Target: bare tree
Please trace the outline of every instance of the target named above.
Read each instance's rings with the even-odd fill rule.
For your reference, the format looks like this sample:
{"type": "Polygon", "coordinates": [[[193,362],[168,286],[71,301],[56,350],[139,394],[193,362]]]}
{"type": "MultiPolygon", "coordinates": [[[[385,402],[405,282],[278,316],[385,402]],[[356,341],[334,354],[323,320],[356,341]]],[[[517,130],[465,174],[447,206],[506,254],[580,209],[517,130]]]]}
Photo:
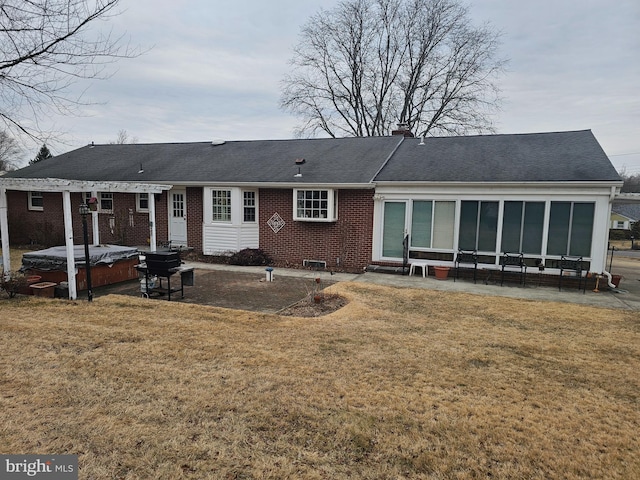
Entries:
{"type": "Polygon", "coordinates": [[[121,0],[0,0],[0,118],[8,129],[16,133],[25,133],[33,138],[39,134],[38,118],[53,112],[69,115],[82,102],[81,98],[70,96],[69,87],[78,79],[106,78],[104,67],[119,58],[136,56],[140,53],[131,49],[123,41],[123,37],[114,37],[111,32],[102,33],[89,29],[93,24],[117,14],[116,8],[121,0]]]}
{"type": "Polygon", "coordinates": [[[17,168],[20,156],[22,152],[16,140],[5,131],[0,130],[0,172],[4,172],[14,170],[17,168]]]}
{"type": "Polygon", "coordinates": [[[417,135],[494,131],[490,116],[500,107],[499,89],[495,83],[507,61],[497,58],[500,35],[487,24],[475,28],[471,23],[467,9],[456,0],[343,0],[334,10],[320,10],[302,29],[299,43],[294,49],[291,72],[282,81],[281,107],[301,118],[303,122],[296,132],[302,136],[323,132],[333,137],[387,135],[396,123],[405,123],[417,135]]]}
{"type": "Polygon", "coordinates": [[[139,141],[137,137],[129,137],[127,130],[121,129],[118,133],[116,140],[108,142],[111,144],[135,144],[139,141]]]}

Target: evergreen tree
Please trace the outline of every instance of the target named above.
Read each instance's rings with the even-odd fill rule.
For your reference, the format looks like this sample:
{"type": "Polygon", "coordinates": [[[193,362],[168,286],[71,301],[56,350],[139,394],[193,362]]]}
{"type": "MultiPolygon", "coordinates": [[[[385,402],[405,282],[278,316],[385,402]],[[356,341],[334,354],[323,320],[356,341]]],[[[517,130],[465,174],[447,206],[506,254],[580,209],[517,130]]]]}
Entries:
{"type": "Polygon", "coordinates": [[[32,165],[37,162],[53,157],[45,143],[43,145],[34,159],[31,160],[29,164],[32,165]]]}

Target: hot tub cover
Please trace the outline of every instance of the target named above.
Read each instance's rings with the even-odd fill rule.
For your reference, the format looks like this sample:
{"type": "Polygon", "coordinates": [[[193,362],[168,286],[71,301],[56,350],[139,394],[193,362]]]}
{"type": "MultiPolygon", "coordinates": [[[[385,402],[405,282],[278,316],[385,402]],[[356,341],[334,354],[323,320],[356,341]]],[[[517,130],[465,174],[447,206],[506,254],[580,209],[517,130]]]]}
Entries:
{"type": "MultiPolygon", "coordinates": [[[[22,259],[22,270],[33,269],[44,271],[55,270],[67,271],[67,255],[65,246],[56,246],[47,249],[25,253],[22,259]]],[[[138,256],[139,252],[136,248],[116,245],[89,246],[90,266],[102,265],[110,265],[120,260],[127,259],[138,256]]],[[[76,265],[84,267],[85,263],[85,253],[83,245],[74,245],[74,261],[76,265]]]]}

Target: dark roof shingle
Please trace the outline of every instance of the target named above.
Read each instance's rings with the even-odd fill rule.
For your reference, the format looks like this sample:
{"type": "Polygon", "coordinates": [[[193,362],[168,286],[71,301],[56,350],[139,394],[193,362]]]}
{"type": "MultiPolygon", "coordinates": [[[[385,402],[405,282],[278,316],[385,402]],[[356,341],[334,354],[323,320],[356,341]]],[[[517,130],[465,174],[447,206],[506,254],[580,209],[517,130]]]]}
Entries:
{"type": "Polygon", "coordinates": [[[591,132],[587,131],[525,134],[485,135],[458,137],[435,137],[425,138],[422,146],[420,138],[407,138],[398,149],[391,162],[387,164],[376,178],[377,181],[394,182],[531,182],[617,181],[621,179],[591,132]]]}

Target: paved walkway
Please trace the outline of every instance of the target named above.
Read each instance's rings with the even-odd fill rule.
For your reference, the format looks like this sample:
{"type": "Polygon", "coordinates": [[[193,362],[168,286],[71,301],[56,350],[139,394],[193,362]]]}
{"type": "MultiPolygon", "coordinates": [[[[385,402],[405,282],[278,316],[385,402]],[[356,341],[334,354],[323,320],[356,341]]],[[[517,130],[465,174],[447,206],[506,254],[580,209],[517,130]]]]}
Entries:
{"type": "MultiPolygon", "coordinates": [[[[486,285],[481,281],[476,284],[469,280],[437,280],[432,276],[424,278],[420,275],[410,276],[394,274],[368,272],[360,274],[330,273],[331,272],[275,268],[272,273],[275,282],[279,276],[291,276],[311,279],[318,277],[328,280],[339,281],[353,281],[400,287],[423,288],[441,291],[448,291],[526,299],[531,300],[564,302],[608,308],[635,310],[640,311],[640,259],[626,258],[621,253],[618,258],[614,259],[612,271],[617,274],[622,274],[624,278],[618,291],[602,291],[598,293],[588,290],[584,293],[580,290],[567,290],[559,291],[554,287],[528,285],[524,288],[517,285],[486,285]]],[[[249,267],[193,262],[187,262],[188,265],[199,269],[226,270],[257,274],[266,276],[265,267],[249,267]]]]}

